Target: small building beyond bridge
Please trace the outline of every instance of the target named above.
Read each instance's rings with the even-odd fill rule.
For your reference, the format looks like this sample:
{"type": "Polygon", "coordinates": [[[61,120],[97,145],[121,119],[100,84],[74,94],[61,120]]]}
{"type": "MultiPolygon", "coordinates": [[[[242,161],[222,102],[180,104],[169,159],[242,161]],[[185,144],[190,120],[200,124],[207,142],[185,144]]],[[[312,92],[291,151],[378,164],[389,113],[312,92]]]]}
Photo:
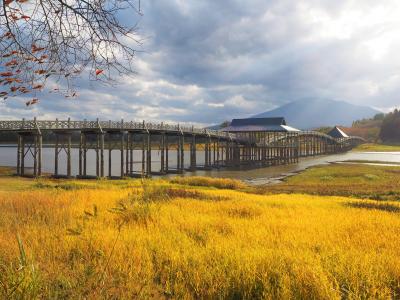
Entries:
{"type": "Polygon", "coordinates": [[[363,142],[361,138],[348,136],[337,127],[330,135],[312,131],[302,131],[287,125],[284,118],[250,118],[248,119],[233,119],[231,125],[219,131],[172,125],[141,122],[86,121],[56,120],[46,121],[40,120],[0,121],[0,133],[15,133],[17,148],[17,175],[25,175],[26,166],[25,161],[29,155],[33,160],[33,176],[42,175],[42,153],[44,132],[53,139],[45,146],[54,148],[54,177],[71,177],[72,148],[78,148],[78,178],[113,177],[111,168],[113,151],[119,151],[120,172],[117,176],[147,176],[171,173],[181,173],[198,169],[208,169],[224,167],[237,167],[244,165],[256,167],[294,163],[301,157],[335,153],[346,151],[363,142]],[[96,157],[96,174],[88,174],[87,169],[88,160],[87,155],[88,150],[94,150],[96,157]],[[59,174],[59,157],[63,152],[66,156],[66,174],[59,174]],[[159,169],[153,171],[152,151],[159,151],[159,169]],[[134,151],[141,153],[140,170],[134,170],[134,151]],[[108,171],[106,176],[105,163],[105,155],[108,151],[108,171]],[[80,137],[73,144],[72,135],[80,137]],[[200,153],[203,157],[200,164],[198,159],[200,153]]]}

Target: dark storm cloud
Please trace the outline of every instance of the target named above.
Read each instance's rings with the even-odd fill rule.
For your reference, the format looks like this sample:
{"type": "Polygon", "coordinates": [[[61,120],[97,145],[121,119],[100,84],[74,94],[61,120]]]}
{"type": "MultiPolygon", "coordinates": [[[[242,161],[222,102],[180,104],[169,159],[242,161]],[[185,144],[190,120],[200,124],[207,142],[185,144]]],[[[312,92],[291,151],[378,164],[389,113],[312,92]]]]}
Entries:
{"type": "Polygon", "coordinates": [[[248,1],[176,0],[142,0],[144,16],[140,23],[140,33],[144,41],[142,52],[138,54],[136,67],[139,74],[133,78],[123,78],[117,88],[95,85],[84,80],[80,82],[79,99],[66,101],[55,95],[45,95],[38,108],[26,109],[21,106],[22,101],[8,104],[0,103],[0,118],[37,115],[41,117],[108,118],[142,119],[200,123],[215,123],[234,117],[249,116],[291,101],[306,98],[339,99],[358,104],[365,104],[384,109],[392,108],[398,104],[400,63],[398,59],[400,24],[398,17],[400,6],[396,0],[388,0],[383,4],[372,0],[308,1],[282,0],[278,1],[252,0],[248,1]]]}

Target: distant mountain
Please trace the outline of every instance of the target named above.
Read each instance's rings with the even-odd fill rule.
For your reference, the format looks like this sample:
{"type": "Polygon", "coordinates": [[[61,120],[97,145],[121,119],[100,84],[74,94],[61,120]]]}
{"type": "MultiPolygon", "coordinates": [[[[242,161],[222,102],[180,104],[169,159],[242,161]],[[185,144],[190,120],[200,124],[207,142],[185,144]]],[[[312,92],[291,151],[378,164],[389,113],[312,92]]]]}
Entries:
{"type": "Polygon", "coordinates": [[[295,101],[272,110],[253,116],[258,118],[267,117],[285,117],[287,124],[300,129],[309,129],[326,126],[342,125],[343,126],[351,126],[353,121],[365,118],[370,118],[381,112],[367,106],[354,105],[343,101],[312,99],[305,100],[295,101]]]}

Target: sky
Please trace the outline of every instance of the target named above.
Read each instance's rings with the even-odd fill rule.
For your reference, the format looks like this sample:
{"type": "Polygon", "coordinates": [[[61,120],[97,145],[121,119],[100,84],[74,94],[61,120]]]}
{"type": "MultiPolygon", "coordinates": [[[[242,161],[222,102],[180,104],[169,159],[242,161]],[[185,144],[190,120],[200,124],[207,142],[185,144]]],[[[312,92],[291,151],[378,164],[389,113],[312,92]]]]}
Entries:
{"type": "Polygon", "coordinates": [[[277,107],[292,101],[306,101],[311,98],[341,100],[355,104],[372,106],[385,112],[400,105],[400,1],[396,0],[311,0],[307,1],[295,0],[270,1],[266,0],[141,0],[142,16],[139,21],[139,33],[143,41],[136,58],[135,65],[136,75],[119,79],[119,84],[115,86],[98,84],[83,78],[79,81],[78,98],[70,100],[55,94],[44,94],[39,105],[26,107],[23,99],[11,99],[0,103],[0,119],[32,118],[49,119],[57,118],[119,120],[140,120],[201,125],[214,124],[237,117],[248,117],[277,107]]]}

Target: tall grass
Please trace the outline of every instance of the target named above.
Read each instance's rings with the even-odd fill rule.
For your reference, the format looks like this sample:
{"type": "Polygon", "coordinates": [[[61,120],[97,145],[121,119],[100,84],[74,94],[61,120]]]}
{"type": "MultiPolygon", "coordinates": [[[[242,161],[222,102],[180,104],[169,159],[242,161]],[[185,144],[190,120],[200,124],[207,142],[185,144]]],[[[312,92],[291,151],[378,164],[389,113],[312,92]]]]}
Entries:
{"type": "Polygon", "coordinates": [[[192,186],[198,186],[213,187],[221,189],[234,189],[236,190],[245,188],[246,186],[244,183],[238,180],[231,179],[225,178],[216,178],[204,177],[192,176],[190,177],[175,177],[171,179],[172,184],[173,183],[192,186]]]}
{"type": "Polygon", "coordinates": [[[179,184],[162,180],[119,184],[110,190],[109,183],[98,183],[96,190],[90,187],[75,189],[42,188],[0,193],[0,298],[60,298],[64,299],[139,298],[214,298],[321,299],[400,298],[400,243],[399,236],[400,220],[395,202],[386,202],[385,206],[375,201],[293,194],[289,195],[257,195],[233,190],[209,188],[194,189],[179,180],[179,184]]]}

